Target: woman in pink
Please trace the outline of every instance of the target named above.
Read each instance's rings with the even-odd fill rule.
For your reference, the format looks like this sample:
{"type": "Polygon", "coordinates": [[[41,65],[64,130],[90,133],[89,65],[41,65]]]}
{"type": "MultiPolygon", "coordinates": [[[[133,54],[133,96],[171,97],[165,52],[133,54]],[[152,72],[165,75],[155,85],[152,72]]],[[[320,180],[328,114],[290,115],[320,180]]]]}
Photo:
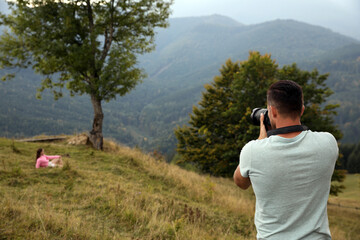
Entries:
{"type": "Polygon", "coordinates": [[[58,167],[56,166],[62,167],[63,165],[63,163],[60,155],[50,156],[45,155],[44,153],[44,149],[41,148],[37,150],[36,157],[36,168],[45,167],[58,167]],[[53,161],[48,161],[51,160],[53,161]]]}

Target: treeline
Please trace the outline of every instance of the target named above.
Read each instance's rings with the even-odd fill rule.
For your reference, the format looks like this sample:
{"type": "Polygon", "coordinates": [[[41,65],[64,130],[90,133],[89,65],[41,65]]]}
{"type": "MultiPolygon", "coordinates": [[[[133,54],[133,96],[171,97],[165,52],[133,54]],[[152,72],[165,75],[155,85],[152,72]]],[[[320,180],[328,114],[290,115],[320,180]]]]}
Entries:
{"type": "Polygon", "coordinates": [[[360,142],[357,144],[341,144],[339,148],[340,150],[341,156],[338,167],[336,168],[347,170],[348,173],[360,173],[360,142]]]}

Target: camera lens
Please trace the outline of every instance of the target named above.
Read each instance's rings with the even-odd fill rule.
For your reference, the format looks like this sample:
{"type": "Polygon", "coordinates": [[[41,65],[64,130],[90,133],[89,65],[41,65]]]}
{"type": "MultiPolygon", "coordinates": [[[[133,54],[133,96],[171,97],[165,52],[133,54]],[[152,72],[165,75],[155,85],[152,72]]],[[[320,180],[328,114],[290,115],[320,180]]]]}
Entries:
{"type": "Polygon", "coordinates": [[[260,126],[260,116],[262,112],[264,115],[264,122],[265,126],[271,126],[269,117],[268,116],[268,110],[265,108],[254,108],[251,115],[252,123],[255,125],[260,126]]]}

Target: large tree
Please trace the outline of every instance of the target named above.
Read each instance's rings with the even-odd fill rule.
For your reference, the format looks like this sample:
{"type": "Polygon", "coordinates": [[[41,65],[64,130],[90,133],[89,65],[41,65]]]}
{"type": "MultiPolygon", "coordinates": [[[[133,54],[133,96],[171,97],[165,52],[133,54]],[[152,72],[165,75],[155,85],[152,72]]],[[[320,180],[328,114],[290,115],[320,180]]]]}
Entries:
{"type": "MultiPolygon", "coordinates": [[[[305,107],[302,123],[308,126],[314,131],[327,131],[332,133],[337,139],[341,139],[341,133],[334,124],[332,118],[335,113],[336,105],[325,104],[326,99],[333,92],[325,85],[326,75],[320,75],[316,70],[309,72],[300,70],[295,64],[279,68],[275,61],[268,55],[261,56],[258,52],[250,52],[248,60],[241,62],[227,61],[220,70],[220,76],[216,76],[211,84],[205,86],[205,90],[199,105],[193,107],[193,112],[190,116],[189,125],[177,128],[175,134],[178,140],[177,150],[181,156],[180,161],[195,165],[204,172],[220,176],[231,176],[239,161],[239,152],[248,141],[256,139],[259,133],[259,127],[252,125],[250,119],[251,110],[256,107],[266,107],[266,93],[268,88],[274,81],[287,79],[295,81],[301,85],[304,93],[305,107]]],[[[342,180],[342,176],[338,176],[335,180],[342,180]]]]}
{"type": "Polygon", "coordinates": [[[80,94],[86,94],[90,95],[94,113],[93,125],[89,138],[95,148],[102,149],[103,145],[102,125],[104,116],[101,103],[124,95],[136,86],[145,75],[137,66],[137,55],[151,51],[154,47],[155,27],[166,27],[172,1],[156,0],[21,0],[8,1],[11,11],[8,15],[0,14],[0,23],[7,28],[0,38],[0,67],[15,70],[3,76],[3,80],[12,78],[17,68],[24,68],[31,67],[38,73],[44,76],[40,92],[47,88],[51,88],[56,99],[62,96],[61,90],[65,85],[69,90],[71,95],[80,94]]]}

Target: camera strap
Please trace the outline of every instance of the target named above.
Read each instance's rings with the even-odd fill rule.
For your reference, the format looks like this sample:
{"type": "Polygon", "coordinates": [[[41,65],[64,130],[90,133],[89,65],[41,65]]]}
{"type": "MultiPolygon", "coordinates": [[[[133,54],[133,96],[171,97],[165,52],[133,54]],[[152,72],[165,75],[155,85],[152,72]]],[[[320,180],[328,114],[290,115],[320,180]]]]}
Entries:
{"type": "Polygon", "coordinates": [[[294,126],[290,126],[276,129],[267,131],[267,136],[269,137],[273,135],[284,134],[295,132],[299,132],[304,131],[310,129],[307,126],[303,125],[292,125],[294,126]]]}

